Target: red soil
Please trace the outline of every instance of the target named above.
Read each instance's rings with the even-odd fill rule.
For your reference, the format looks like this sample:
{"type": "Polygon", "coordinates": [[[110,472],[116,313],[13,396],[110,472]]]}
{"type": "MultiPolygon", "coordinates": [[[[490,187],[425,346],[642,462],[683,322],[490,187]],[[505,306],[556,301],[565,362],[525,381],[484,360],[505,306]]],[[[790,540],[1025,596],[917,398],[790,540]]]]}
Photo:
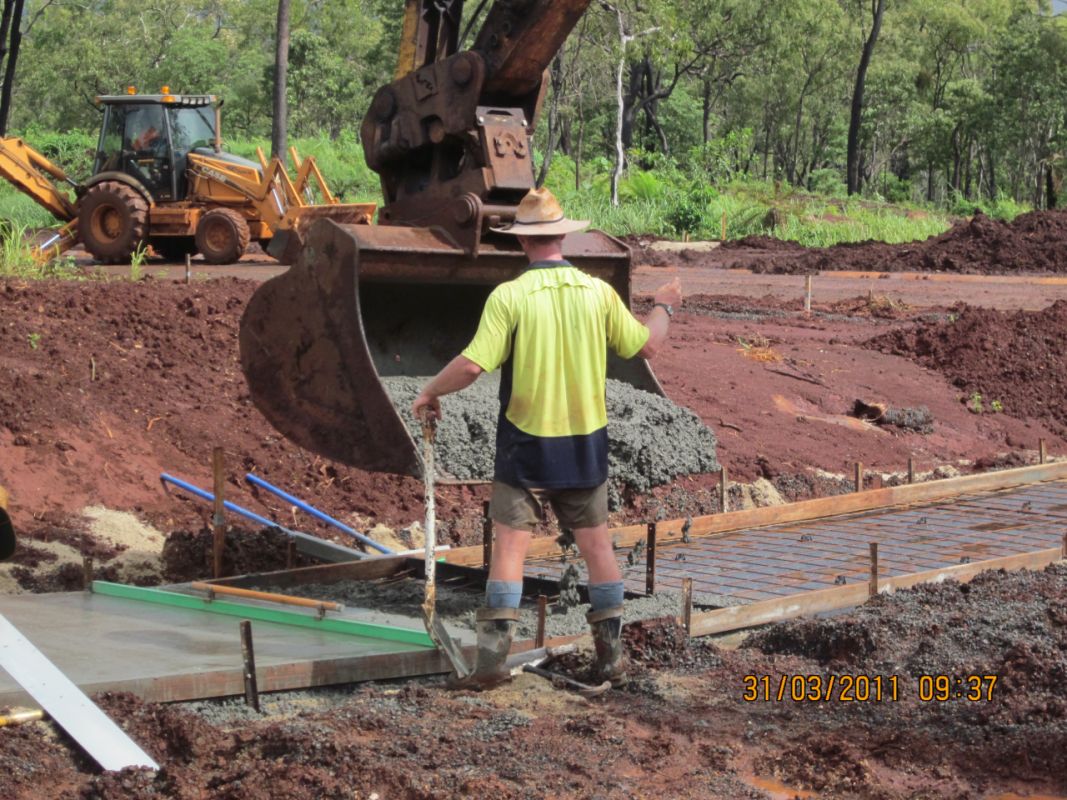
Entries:
{"type": "Polygon", "coordinates": [[[1067,433],[1067,406],[1064,395],[1067,390],[1067,302],[1059,301],[1043,311],[1010,313],[962,306],[954,310],[948,321],[926,322],[913,328],[897,330],[870,340],[867,345],[882,352],[906,357],[943,374],[967,396],[980,395],[983,411],[992,411],[994,401],[1012,416],[1040,418],[1061,434],[1067,433]]]}
{"type": "MultiPolygon", "coordinates": [[[[256,473],[363,530],[379,521],[398,529],[423,518],[421,481],[362,472],[314,457],[282,439],[252,407],[237,360],[236,336],[239,317],[255,283],[225,279],[192,284],[152,281],[0,283],[5,322],[0,328],[0,379],[7,391],[0,395],[0,482],[12,492],[17,525],[31,531],[45,512],[74,514],[91,503],[138,512],[165,530],[195,529],[208,520],[209,505],[160,488],[159,473],[167,471],[209,489],[211,449],[218,444],[227,452],[227,498],[285,524],[316,530],[312,523],[267,495],[251,493],[242,475],[256,473]]],[[[911,311],[875,300],[855,299],[815,309],[848,318],[803,317],[797,300],[692,297],[677,318],[670,343],[654,366],[670,398],[695,410],[719,435],[719,456],[734,479],[777,478],[789,498],[831,489],[809,475],[812,467],[846,475],[856,460],[873,469],[901,470],[913,454],[921,470],[963,458],[994,460],[995,451],[1034,447],[1039,436],[1048,438],[1053,452],[1061,445],[1051,428],[1028,418],[1034,413],[1001,397],[1011,414],[972,415],[959,400],[965,392],[909,361],[860,346],[888,324],[905,325],[911,311]],[[901,407],[928,406],[935,417],[934,432],[928,436],[861,424],[844,416],[858,397],[901,407]],[[740,343],[757,344],[766,338],[771,361],[759,361],[740,343]]],[[[692,476],[655,490],[650,497],[632,497],[615,521],[641,520],[651,513],[709,513],[717,506],[716,476],[692,476]]],[[[438,516],[444,541],[471,543],[480,539],[481,507],[488,487],[440,487],[438,516]]]]}
{"type": "MultiPolygon", "coordinates": [[[[925,241],[894,245],[871,241],[837,245],[827,248],[809,248],[764,236],[753,236],[727,243],[713,251],[688,250],[671,254],[640,249],[637,263],[660,265],[675,263],[713,267],[743,268],[762,273],[807,274],[823,271],[856,270],[883,272],[916,271],[978,274],[1067,273],[1067,210],[1024,213],[1009,223],[991,219],[980,213],[925,241]]],[[[632,242],[640,248],[641,240],[632,242]]]]}

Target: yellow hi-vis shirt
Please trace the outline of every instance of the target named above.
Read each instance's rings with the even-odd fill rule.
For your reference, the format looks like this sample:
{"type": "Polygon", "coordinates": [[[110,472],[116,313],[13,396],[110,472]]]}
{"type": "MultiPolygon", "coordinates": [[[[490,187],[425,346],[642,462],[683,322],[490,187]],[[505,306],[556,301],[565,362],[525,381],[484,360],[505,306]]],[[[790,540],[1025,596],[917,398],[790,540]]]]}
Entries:
{"type": "Polygon", "coordinates": [[[496,479],[514,485],[541,488],[588,488],[607,480],[606,393],[607,347],[625,359],[633,357],[644,347],[650,331],[632,315],[613,287],[565,262],[548,261],[532,264],[521,276],[497,287],[487,299],[477,332],[462,354],[488,372],[501,368],[501,411],[497,434],[496,479]]]}

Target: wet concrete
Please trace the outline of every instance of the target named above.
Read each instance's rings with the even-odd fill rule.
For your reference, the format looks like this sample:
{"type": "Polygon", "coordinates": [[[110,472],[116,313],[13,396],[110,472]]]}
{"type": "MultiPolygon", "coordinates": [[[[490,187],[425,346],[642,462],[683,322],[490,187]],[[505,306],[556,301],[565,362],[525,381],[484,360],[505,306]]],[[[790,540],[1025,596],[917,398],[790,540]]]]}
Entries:
{"type": "MultiPolygon", "coordinates": [[[[680,475],[718,471],[715,435],[695,414],[663,397],[639,390],[623,382],[609,379],[607,387],[610,480],[619,486],[643,493],[680,475]]],[[[499,410],[499,374],[482,375],[475,384],[460,392],[442,398],[442,419],[437,430],[436,455],[439,470],[454,478],[484,480],[492,479],[496,429],[499,410]]],[[[417,441],[421,441],[421,427],[417,426],[409,407],[429,378],[392,377],[383,379],[383,383],[417,441]]]]}
{"type": "MultiPolygon", "coordinates": [[[[340,602],[355,614],[357,609],[361,620],[384,623],[390,619],[394,625],[399,615],[421,621],[420,609],[424,596],[424,582],[414,579],[387,582],[351,581],[319,585],[309,584],[282,588],[258,587],[266,591],[276,591],[304,597],[340,602]]],[[[474,630],[474,612],[485,604],[482,592],[452,588],[440,582],[437,588],[437,614],[455,635],[474,630]]],[[[681,594],[673,591],[663,591],[652,596],[626,600],[624,607],[624,622],[681,615],[681,594]]],[[[579,635],[589,630],[585,617],[589,606],[581,605],[566,608],[557,603],[549,606],[546,622],[547,637],[579,635]]],[[[517,639],[534,638],[537,628],[537,606],[528,600],[521,609],[517,639]]]]}

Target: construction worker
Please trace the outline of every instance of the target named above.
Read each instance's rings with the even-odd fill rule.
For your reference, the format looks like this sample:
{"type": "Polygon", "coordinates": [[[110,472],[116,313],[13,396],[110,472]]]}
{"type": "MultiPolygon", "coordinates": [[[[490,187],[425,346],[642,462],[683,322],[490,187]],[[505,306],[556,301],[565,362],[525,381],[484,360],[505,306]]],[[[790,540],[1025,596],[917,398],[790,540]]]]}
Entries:
{"type": "Polygon", "coordinates": [[[606,401],[606,363],[608,346],[623,358],[652,357],[667,338],[670,318],[683,296],[677,279],[656,291],[653,308],[645,324],[635,319],[612,286],[579,270],[563,259],[563,235],[586,228],[588,222],[567,219],[555,197],[547,189],[534,189],[521,200],[513,223],[493,230],[516,236],[531,264],[518,278],[496,287],[487,299],[477,331],[469,346],[426,385],[412,406],[417,418],[425,409],[440,416],[440,397],[471,385],[483,373],[501,368],[501,401],[490,512],[496,530],[484,607],[476,613],[477,664],[470,678],[452,684],[484,689],[510,679],[505,664],[518,618],[526,550],[545,503],[551,504],[561,527],[571,530],[588,570],[590,611],[587,617],[595,639],[597,680],[625,681],[621,639],[624,588],[607,526],[608,447],[606,401]]]}
{"type": "Polygon", "coordinates": [[[5,560],[14,554],[16,543],[14,529],[9,515],[7,511],[8,499],[7,493],[1,485],[0,488],[0,561],[5,560]]]}

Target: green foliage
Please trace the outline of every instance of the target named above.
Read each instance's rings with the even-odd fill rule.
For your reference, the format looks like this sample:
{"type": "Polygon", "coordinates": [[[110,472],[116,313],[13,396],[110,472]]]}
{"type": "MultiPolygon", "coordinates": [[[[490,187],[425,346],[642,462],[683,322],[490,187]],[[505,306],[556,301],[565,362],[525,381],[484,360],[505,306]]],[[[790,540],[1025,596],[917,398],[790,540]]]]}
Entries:
{"type": "MultiPolygon", "coordinates": [[[[556,89],[538,126],[534,144],[542,153],[549,136],[558,144],[545,184],[611,230],[718,238],[723,212],[730,237],[769,232],[767,210],[777,208],[775,234],[813,243],[884,236],[892,240],[922,236],[946,224],[938,209],[967,215],[977,208],[1003,220],[1044,202],[1042,170],[1052,164],[1061,180],[1067,164],[1067,19],[1049,14],[1044,4],[1014,0],[903,0],[889,4],[868,76],[859,140],[864,198],[902,205],[922,200],[925,217],[889,209],[878,212],[844,202],[846,145],[853,80],[870,19],[869,4],[801,0],[771,4],[750,0],[620,0],[609,8],[592,5],[562,50],[556,89]],[[617,71],[620,67],[627,119],[621,208],[606,203],[615,149],[617,71]],[[631,39],[620,44],[617,11],[631,39]]],[[[223,132],[228,150],[251,158],[270,136],[276,2],[272,0],[172,0],[164,4],[119,0],[84,5],[29,0],[11,126],[79,180],[87,177],[100,118],[92,97],[122,91],[129,83],[148,93],[166,84],[178,92],[219,94],[225,98],[223,132]]],[[[393,80],[403,5],[383,0],[293,0],[288,92],[290,134],[301,153],[315,155],[332,187],[346,200],[378,200],[380,180],[366,168],[358,138],[361,121],[377,88],[393,80]]],[[[0,186],[0,216],[33,227],[52,222],[26,198],[0,186]]]]}
{"type": "Polygon", "coordinates": [[[35,270],[36,265],[32,256],[31,245],[27,237],[27,228],[23,225],[7,221],[0,232],[0,276],[15,276],[22,277],[30,274],[35,270]]]}
{"type": "Polygon", "coordinates": [[[652,172],[639,170],[633,172],[621,181],[618,188],[620,199],[628,201],[653,202],[663,197],[667,186],[652,172]]]}
{"type": "Polygon", "coordinates": [[[675,235],[688,235],[692,232],[702,230],[705,226],[705,221],[707,217],[707,199],[697,194],[685,194],[669,208],[666,215],[666,220],[675,235]]]}
{"type": "Polygon", "coordinates": [[[38,349],[42,334],[34,332],[27,335],[28,342],[30,349],[34,350],[38,349]]]}
{"type": "Polygon", "coordinates": [[[147,258],[147,247],[141,242],[131,255],[129,277],[131,281],[139,281],[143,276],[143,268],[147,258]]]}

